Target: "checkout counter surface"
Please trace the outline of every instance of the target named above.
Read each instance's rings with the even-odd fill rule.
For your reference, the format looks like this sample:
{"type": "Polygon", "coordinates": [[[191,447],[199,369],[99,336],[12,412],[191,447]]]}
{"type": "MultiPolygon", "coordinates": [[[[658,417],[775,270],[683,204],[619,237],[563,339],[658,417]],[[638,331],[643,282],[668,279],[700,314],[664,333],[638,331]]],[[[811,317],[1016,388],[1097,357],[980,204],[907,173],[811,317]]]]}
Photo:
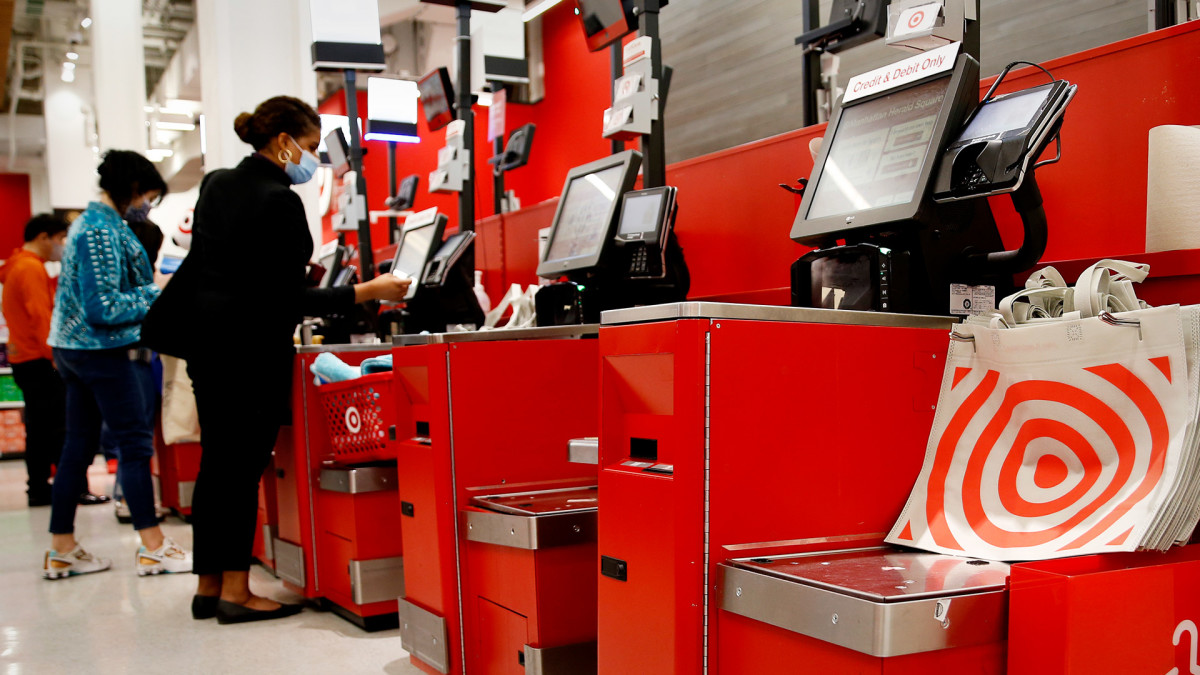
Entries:
{"type": "Polygon", "coordinates": [[[387,350],[390,346],[388,343],[367,344],[344,344],[303,345],[295,347],[298,354],[328,353],[339,353],[358,352],[387,350]]]}
{"type": "Polygon", "coordinates": [[[606,311],[601,314],[601,322],[603,326],[687,319],[719,319],[850,325],[926,328],[949,328],[958,323],[959,319],[951,317],[781,306],[704,302],[684,302],[606,311]]]}
{"type": "Polygon", "coordinates": [[[595,324],[585,324],[584,325],[554,326],[522,329],[461,332],[393,336],[393,346],[412,346],[419,345],[528,340],[584,338],[597,335],[600,327],[595,324]]]}

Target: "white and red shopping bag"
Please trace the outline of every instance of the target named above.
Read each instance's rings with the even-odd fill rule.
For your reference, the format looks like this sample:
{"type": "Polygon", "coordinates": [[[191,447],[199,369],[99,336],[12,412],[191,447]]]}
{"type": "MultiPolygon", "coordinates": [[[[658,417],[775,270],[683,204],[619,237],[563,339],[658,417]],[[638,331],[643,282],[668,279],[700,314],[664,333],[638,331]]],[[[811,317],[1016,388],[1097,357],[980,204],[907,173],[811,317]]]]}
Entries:
{"type": "Polygon", "coordinates": [[[955,327],[924,464],[907,506],[886,540],[891,543],[944,553],[999,560],[1034,560],[1112,551],[1161,550],[1186,541],[1198,519],[1197,442],[1198,385],[1196,352],[1200,337],[1200,308],[1173,306],[1140,309],[1128,278],[1140,281],[1146,269],[1106,260],[1084,273],[1076,287],[1041,288],[1046,276],[1035,276],[1035,287],[1005,300],[997,317],[955,327]]]}

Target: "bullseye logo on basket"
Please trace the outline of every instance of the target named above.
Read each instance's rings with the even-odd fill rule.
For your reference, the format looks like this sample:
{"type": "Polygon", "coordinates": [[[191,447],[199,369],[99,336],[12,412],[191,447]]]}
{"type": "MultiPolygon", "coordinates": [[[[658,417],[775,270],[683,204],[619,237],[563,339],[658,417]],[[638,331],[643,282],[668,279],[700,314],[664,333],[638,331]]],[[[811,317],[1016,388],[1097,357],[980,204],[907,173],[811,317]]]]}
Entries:
{"type": "Polygon", "coordinates": [[[345,421],[348,431],[353,434],[359,433],[362,429],[362,422],[360,414],[357,408],[353,406],[351,406],[346,409],[345,416],[345,421]]]}

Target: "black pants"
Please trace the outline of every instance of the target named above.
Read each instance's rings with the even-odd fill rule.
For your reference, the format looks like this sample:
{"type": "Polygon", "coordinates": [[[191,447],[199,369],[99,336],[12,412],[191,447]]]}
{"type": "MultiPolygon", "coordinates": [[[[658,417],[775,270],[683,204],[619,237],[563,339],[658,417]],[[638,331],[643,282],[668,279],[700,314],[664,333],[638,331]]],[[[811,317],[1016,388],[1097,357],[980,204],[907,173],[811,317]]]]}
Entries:
{"type": "Polygon", "coordinates": [[[49,359],[37,359],[32,361],[12,365],[14,381],[21,390],[25,403],[24,415],[26,431],[25,463],[28,475],[28,496],[31,501],[48,502],[51,492],[49,481],[51,476],[51,466],[58,463],[64,442],[66,397],[64,383],[49,359]]]}
{"type": "MultiPolygon", "coordinates": [[[[259,366],[264,388],[248,375],[256,371],[250,364],[239,365],[213,359],[192,359],[187,366],[193,384],[201,429],[202,455],[192,503],[195,574],[213,574],[229,571],[247,571],[251,565],[257,515],[259,482],[269,462],[281,421],[278,372],[267,373],[259,366]]],[[[285,369],[282,375],[286,378],[290,373],[285,369]]]]}

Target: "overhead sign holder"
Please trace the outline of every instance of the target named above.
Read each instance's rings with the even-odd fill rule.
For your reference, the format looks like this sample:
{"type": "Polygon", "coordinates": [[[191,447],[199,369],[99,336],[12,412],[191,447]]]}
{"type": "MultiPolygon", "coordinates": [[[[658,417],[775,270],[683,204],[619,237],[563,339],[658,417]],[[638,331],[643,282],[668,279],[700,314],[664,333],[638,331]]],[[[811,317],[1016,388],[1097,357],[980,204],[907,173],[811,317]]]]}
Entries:
{"type": "MultiPolygon", "coordinates": [[[[475,226],[475,185],[474,166],[469,163],[474,154],[474,118],[471,88],[472,54],[471,11],[498,12],[508,6],[507,0],[421,0],[421,2],[455,7],[457,18],[457,118],[463,122],[461,153],[458,160],[467,160],[459,197],[459,231],[473,231],[475,226]]],[[[439,169],[431,175],[431,192],[436,178],[443,184],[453,184],[452,176],[441,174],[442,168],[439,160],[439,169]]],[[[473,250],[464,255],[462,263],[469,269],[475,268],[473,250]]],[[[451,139],[448,131],[447,141],[449,146],[451,139]]]]}
{"type": "Polygon", "coordinates": [[[313,38],[312,55],[315,70],[336,71],[349,69],[381,73],[385,68],[385,57],[381,39],[378,4],[375,0],[311,0],[310,5],[313,38]]]}
{"type": "MultiPolygon", "coordinates": [[[[381,38],[378,5],[375,0],[310,0],[310,15],[313,40],[312,51],[314,71],[340,71],[344,72],[347,118],[358,121],[357,71],[382,72],[386,67],[381,38]]],[[[349,124],[350,168],[354,175],[348,186],[354,188],[351,199],[360,199],[362,204],[366,204],[366,181],[362,171],[362,142],[359,124],[349,124]]],[[[372,279],[375,272],[369,220],[364,207],[358,215],[358,243],[362,281],[372,279]]],[[[344,245],[344,235],[339,235],[339,239],[344,245]]]]}

